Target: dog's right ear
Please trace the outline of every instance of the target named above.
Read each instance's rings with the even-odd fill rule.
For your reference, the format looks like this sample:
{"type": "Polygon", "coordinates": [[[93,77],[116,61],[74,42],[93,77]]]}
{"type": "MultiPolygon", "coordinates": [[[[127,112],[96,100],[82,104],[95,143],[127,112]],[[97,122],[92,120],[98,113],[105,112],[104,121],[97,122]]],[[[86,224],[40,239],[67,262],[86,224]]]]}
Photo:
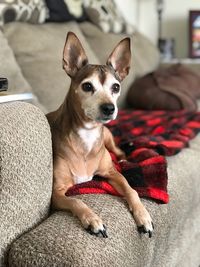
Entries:
{"type": "Polygon", "coordinates": [[[88,59],[84,50],[79,40],[76,35],[72,32],[68,32],[64,48],[63,53],[63,68],[70,77],[72,77],[76,74],[78,70],[87,64],[88,64],[88,59]]]}

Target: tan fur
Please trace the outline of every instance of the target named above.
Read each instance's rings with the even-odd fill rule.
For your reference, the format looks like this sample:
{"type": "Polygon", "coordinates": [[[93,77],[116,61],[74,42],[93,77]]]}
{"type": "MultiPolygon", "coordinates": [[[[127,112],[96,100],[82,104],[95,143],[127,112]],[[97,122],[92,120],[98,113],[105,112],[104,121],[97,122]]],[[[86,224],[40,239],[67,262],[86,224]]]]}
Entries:
{"type": "MultiPolygon", "coordinates": [[[[52,206],[56,209],[70,210],[79,218],[85,228],[89,227],[91,232],[96,234],[100,233],[107,238],[106,230],[101,219],[88,206],[78,199],[67,197],[65,195],[69,188],[79,181],[90,179],[95,175],[99,175],[107,178],[109,183],[114,186],[119,193],[124,196],[127,201],[135,219],[137,225],[143,227],[143,232],[149,232],[150,237],[152,230],[152,224],[150,216],[141,202],[136,191],[131,188],[124,177],[115,169],[108,151],[112,151],[117,155],[119,159],[125,160],[125,155],[115,144],[111,132],[103,125],[99,117],[103,116],[98,109],[102,103],[113,103],[116,107],[116,96],[108,90],[95,88],[95,92],[84,93],[81,87],[85,79],[92,81],[93,78],[97,79],[97,85],[102,83],[102,88],[104,88],[105,83],[109,84],[107,79],[111,79],[121,81],[128,73],[130,62],[130,47],[128,39],[122,40],[112,53],[108,60],[108,65],[93,65],[87,64],[87,58],[83,49],[78,39],[73,33],[69,33],[65,45],[63,59],[65,72],[71,76],[72,80],[69,92],[64,102],[59,109],[47,115],[48,120],[51,126],[53,147],[54,163],[54,176],[52,200],[52,206]],[[90,102],[90,98],[95,99],[97,108],[94,107],[95,116],[99,119],[92,119],[86,115],[85,110],[88,105],[92,105],[94,101],[90,102]],[[83,140],[85,136],[90,138],[90,131],[96,135],[93,139],[93,146],[88,146],[88,140],[83,140]],[[123,51],[126,51],[125,56],[125,60],[123,57],[123,51]]],[[[110,119],[115,115],[110,115],[110,119]]]]}

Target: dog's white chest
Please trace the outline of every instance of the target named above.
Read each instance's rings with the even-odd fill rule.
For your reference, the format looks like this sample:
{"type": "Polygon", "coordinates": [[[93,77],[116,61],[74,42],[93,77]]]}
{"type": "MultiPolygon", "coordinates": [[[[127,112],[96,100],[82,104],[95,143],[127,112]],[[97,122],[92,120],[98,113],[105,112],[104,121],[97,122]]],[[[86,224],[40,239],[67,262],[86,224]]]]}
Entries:
{"type": "Polygon", "coordinates": [[[84,144],[87,151],[88,152],[92,151],[90,150],[92,149],[99,138],[100,136],[100,131],[98,127],[97,128],[89,129],[82,128],[78,130],[78,133],[84,144]]]}
{"type": "Polygon", "coordinates": [[[78,184],[90,181],[92,180],[93,176],[80,176],[74,175],[74,178],[73,176],[75,184],[78,184]]]}

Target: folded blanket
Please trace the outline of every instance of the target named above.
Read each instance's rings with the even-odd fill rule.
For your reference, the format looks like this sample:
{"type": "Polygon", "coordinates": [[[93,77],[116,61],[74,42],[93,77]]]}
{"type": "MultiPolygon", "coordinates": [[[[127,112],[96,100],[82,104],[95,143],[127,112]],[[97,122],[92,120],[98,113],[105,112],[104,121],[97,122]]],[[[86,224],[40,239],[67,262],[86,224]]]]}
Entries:
{"type": "MultiPolygon", "coordinates": [[[[174,112],[172,111],[120,111],[117,120],[111,122],[108,126],[113,134],[116,142],[127,155],[127,161],[122,161],[118,162],[116,156],[111,153],[112,159],[117,169],[122,173],[129,183],[138,193],[142,197],[152,198],[160,203],[168,203],[169,199],[167,191],[167,165],[165,156],[172,156],[180,152],[185,147],[189,147],[189,140],[195,137],[195,136],[200,130],[200,112],[187,112],[183,110],[174,112]]],[[[92,181],[76,185],[70,188],[66,195],[87,194],[104,194],[106,193],[119,196],[119,193],[104,179],[100,177],[95,177],[92,181]]]]}

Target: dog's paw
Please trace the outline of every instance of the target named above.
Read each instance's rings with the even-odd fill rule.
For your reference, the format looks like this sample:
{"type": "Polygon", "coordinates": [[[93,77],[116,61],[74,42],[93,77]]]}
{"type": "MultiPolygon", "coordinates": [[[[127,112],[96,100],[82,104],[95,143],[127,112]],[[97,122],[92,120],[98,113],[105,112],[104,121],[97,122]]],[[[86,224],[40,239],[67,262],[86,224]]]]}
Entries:
{"type": "Polygon", "coordinates": [[[106,238],[108,237],[107,232],[106,226],[103,223],[101,219],[95,213],[91,212],[90,212],[86,214],[81,218],[81,221],[85,229],[92,235],[98,236],[102,236],[102,237],[106,238]]]}
{"type": "Polygon", "coordinates": [[[139,233],[142,234],[144,233],[145,235],[147,233],[149,236],[150,239],[152,236],[153,231],[154,227],[153,222],[152,222],[150,227],[146,227],[145,225],[139,226],[137,228],[139,233]]]}
{"type": "Polygon", "coordinates": [[[89,233],[92,235],[101,236],[105,238],[109,238],[108,237],[106,230],[106,226],[104,224],[102,225],[103,227],[98,228],[100,229],[94,229],[91,225],[86,229],[88,232],[89,233]]]}
{"type": "Polygon", "coordinates": [[[139,233],[141,233],[148,234],[150,239],[152,236],[152,234],[154,229],[154,225],[150,216],[148,212],[144,206],[142,204],[141,206],[137,208],[138,209],[132,211],[134,219],[135,219],[139,233]]]}

